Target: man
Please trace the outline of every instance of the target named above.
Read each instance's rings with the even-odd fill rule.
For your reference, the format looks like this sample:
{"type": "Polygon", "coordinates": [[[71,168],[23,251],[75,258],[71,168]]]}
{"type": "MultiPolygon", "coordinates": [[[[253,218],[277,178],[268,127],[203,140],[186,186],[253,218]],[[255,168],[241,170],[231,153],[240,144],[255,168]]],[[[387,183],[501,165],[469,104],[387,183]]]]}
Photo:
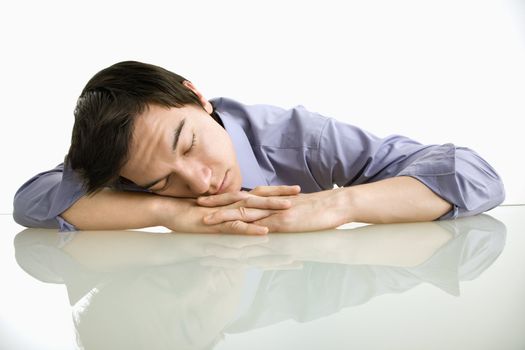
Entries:
{"type": "Polygon", "coordinates": [[[70,149],[64,163],[29,180],[15,193],[14,218],[19,224],[35,227],[59,227],[63,230],[86,229],[128,229],[152,226],[164,226],[175,231],[196,232],[230,232],[244,234],[264,234],[276,231],[308,231],[332,228],[353,221],[375,223],[405,222],[455,218],[480,213],[499,205],[504,199],[503,184],[493,168],[472,150],[452,145],[424,145],[405,137],[396,135],[380,138],[356,127],[310,112],[299,106],[289,110],[265,105],[245,105],[227,98],[207,100],[190,81],[163,68],[138,62],[128,61],[115,64],[99,72],[87,83],[78,100],[70,149]]]}

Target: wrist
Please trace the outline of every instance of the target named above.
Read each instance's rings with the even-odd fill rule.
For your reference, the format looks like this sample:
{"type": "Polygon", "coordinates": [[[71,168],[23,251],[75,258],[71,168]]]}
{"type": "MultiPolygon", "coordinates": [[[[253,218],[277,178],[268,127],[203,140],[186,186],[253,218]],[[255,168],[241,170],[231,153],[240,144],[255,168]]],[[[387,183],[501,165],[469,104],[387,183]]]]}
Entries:
{"type": "Polygon", "coordinates": [[[156,195],[152,195],[149,207],[149,214],[156,226],[171,227],[169,220],[170,216],[173,222],[173,208],[174,204],[175,204],[173,200],[170,201],[171,198],[164,196],[156,195]]]}
{"type": "Polygon", "coordinates": [[[358,199],[357,197],[358,193],[353,187],[343,187],[335,190],[339,192],[339,198],[336,204],[341,205],[337,208],[342,208],[341,216],[344,218],[344,223],[349,223],[353,222],[358,221],[358,205],[357,207],[358,199]]]}
{"type": "Polygon", "coordinates": [[[211,229],[205,229],[201,221],[205,211],[210,211],[210,208],[200,207],[195,204],[195,199],[187,198],[179,198],[157,195],[150,208],[152,217],[156,223],[156,226],[163,226],[173,231],[184,232],[211,232],[211,229]]]}

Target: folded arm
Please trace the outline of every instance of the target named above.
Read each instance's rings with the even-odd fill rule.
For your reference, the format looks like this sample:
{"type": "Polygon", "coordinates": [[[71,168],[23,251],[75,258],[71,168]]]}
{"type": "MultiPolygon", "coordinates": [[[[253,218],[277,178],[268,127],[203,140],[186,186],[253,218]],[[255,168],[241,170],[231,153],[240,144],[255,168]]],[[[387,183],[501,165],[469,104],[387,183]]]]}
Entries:
{"type": "MultiPolygon", "coordinates": [[[[163,226],[174,231],[187,232],[226,232],[244,234],[264,234],[268,232],[267,228],[259,225],[235,220],[210,226],[203,223],[203,217],[217,210],[197,205],[195,199],[174,198],[140,191],[126,191],[106,188],[92,195],[86,195],[77,174],[59,164],[55,169],[38,174],[25,183],[16,193],[14,201],[14,218],[17,223],[28,227],[51,228],[59,228],[63,231],[74,230],[110,230],[133,229],[156,226],[163,226]]],[[[240,198],[234,203],[230,204],[226,208],[245,208],[268,215],[269,210],[282,210],[290,207],[290,202],[286,199],[257,196],[246,192],[239,192],[240,198]]],[[[284,186],[268,187],[271,194],[278,196],[297,194],[300,188],[284,186]]]]}
{"type": "MultiPolygon", "coordinates": [[[[457,147],[452,144],[436,145],[423,145],[406,137],[395,135],[384,138],[379,138],[356,127],[333,120],[328,120],[320,138],[318,152],[309,152],[308,169],[321,188],[328,189],[322,192],[302,194],[292,199],[292,209],[263,218],[253,212],[233,210],[219,210],[206,221],[211,224],[236,219],[268,226],[271,231],[304,231],[331,228],[350,222],[385,223],[442,220],[478,214],[495,207],[503,201],[505,194],[502,181],[493,168],[475,152],[467,148],[457,147]],[[339,185],[339,189],[331,189],[334,184],[339,185]]],[[[211,198],[206,202],[198,202],[202,205],[224,205],[230,202],[227,195],[215,199],[211,198]]]]}

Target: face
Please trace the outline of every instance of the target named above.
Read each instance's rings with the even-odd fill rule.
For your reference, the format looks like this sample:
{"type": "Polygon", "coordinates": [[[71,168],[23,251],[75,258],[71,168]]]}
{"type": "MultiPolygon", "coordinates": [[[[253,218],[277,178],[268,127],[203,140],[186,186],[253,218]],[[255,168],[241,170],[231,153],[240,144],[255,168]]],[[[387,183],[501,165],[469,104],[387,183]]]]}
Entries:
{"type": "Polygon", "coordinates": [[[170,108],[152,105],[136,118],[130,150],[129,159],[121,170],[120,175],[140,186],[160,195],[179,197],[195,197],[240,190],[242,181],[239,167],[231,139],[227,133],[210,115],[212,111],[212,106],[189,82],[185,82],[199,97],[204,108],[193,105],[189,105],[179,108],[170,108]]]}

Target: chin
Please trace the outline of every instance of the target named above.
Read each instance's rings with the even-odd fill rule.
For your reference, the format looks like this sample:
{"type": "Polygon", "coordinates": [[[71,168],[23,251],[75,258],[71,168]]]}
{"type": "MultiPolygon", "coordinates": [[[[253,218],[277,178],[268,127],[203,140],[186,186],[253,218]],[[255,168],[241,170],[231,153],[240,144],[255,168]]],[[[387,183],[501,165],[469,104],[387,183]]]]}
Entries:
{"type": "Polygon", "coordinates": [[[242,187],[242,180],[240,176],[240,174],[236,179],[236,180],[232,185],[230,190],[231,192],[240,191],[242,187]]]}
{"type": "Polygon", "coordinates": [[[225,188],[223,192],[220,193],[223,193],[236,192],[241,190],[241,186],[235,185],[237,184],[233,184],[226,188],[225,188]]]}

